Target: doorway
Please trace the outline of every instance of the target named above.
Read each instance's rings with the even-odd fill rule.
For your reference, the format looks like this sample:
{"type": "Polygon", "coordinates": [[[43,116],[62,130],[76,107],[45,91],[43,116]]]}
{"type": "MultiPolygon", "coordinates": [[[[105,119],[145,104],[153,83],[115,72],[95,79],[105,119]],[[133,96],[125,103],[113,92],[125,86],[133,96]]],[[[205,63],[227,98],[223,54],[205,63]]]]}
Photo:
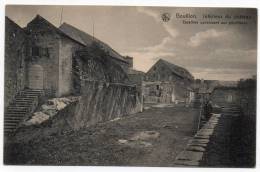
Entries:
{"type": "Polygon", "coordinates": [[[29,67],[28,74],[29,88],[32,89],[43,89],[43,70],[42,66],[38,65],[32,65],[29,67]]]}

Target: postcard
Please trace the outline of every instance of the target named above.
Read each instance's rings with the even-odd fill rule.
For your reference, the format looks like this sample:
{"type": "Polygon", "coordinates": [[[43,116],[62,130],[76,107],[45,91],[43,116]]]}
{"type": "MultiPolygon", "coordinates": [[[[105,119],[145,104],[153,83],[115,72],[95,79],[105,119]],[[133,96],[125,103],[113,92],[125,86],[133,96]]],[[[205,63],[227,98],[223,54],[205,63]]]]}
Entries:
{"type": "Polygon", "coordinates": [[[4,107],[4,165],[41,165],[108,166],[167,167],[239,167],[254,168],[256,163],[256,101],[257,61],[257,8],[240,8],[133,6],[41,5],[10,5],[5,6],[4,107]]]}

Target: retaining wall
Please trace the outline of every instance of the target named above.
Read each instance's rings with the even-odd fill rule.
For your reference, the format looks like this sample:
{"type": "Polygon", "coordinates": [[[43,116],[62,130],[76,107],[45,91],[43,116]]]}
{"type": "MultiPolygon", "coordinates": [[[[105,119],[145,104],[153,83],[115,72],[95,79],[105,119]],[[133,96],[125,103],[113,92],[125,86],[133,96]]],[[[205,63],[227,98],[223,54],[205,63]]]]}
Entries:
{"type": "Polygon", "coordinates": [[[141,96],[136,87],[127,85],[113,83],[109,83],[93,81],[83,81],[84,83],[81,90],[81,97],[76,105],[74,115],[68,116],[69,120],[67,120],[72,128],[75,130],[95,124],[99,122],[103,122],[118,118],[124,117],[124,116],[142,111],[142,107],[141,96]]]}

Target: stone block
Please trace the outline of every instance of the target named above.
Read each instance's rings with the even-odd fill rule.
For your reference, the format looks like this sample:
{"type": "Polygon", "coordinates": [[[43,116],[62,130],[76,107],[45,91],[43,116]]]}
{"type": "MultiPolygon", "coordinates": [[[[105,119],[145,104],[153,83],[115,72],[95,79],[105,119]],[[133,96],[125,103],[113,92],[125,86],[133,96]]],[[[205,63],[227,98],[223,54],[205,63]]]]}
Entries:
{"type": "Polygon", "coordinates": [[[187,147],[189,148],[185,149],[189,151],[201,152],[205,152],[206,149],[205,148],[200,146],[191,145],[187,147]]]}
{"type": "Polygon", "coordinates": [[[205,139],[193,138],[195,139],[191,142],[194,143],[200,143],[205,144],[209,143],[209,139],[205,139]]]}
{"type": "Polygon", "coordinates": [[[174,164],[178,166],[199,166],[200,164],[200,162],[198,161],[190,161],[180,160],[176,160],[174,164]]]}
{"type": "Polygon", "coordinates": [[[177,160],[184,160],[197,161],[201,161],[203,156],[203,152],[186,151],[182,152],[178,157],[177,160]]]}

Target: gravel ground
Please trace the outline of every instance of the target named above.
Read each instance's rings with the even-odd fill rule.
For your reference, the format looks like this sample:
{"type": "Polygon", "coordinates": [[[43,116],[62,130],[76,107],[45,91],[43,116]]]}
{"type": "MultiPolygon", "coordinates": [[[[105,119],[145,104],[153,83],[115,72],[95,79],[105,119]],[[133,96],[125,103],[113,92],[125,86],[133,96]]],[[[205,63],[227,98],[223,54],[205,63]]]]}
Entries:
{"type": "Polygon", "coordinates": [[[29,131],[22,131],[11,139],[5,139],[5,164],[20,164],[43,165],[82,165],[101,166],[105,165],[114,166],[173,166],[173,162],[175,158],[185,147],[189,139],[195,134],[197,127],[199,113],[198,109],[180,107],[162,106],[152,107],[141,113],[131,115],[125,118],[112,121],[100,124],[77,131],[54,132],[47,126],[32,129],[29,131]]]}

